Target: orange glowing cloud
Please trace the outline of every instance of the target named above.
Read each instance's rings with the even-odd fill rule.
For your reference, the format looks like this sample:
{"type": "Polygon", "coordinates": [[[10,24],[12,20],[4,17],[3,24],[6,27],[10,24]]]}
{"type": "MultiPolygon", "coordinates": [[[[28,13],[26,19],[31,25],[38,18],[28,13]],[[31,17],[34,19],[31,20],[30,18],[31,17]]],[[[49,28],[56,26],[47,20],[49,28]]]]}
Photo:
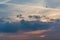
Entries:
{"type": "Polygon", "coordinates": [[[42,38],[42,39],[47,37],[47,35],[41,35],[40,38],[42,38]]]}

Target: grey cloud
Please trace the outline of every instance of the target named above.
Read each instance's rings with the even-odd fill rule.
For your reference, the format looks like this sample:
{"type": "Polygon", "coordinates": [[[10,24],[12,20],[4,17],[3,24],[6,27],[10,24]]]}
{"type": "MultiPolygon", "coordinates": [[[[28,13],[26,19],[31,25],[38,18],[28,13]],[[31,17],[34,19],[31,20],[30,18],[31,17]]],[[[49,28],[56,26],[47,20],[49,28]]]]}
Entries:
{"type": "Polygon", "coordinates": [[[53,23],[47,23],[36,21],[28,21],[22,20],[19,22],[13,22],[11,23],[7,22],[1,18],[0,21],[0,32],[18,32],[19,30],[26,31],[31,31],[44,29],[48,28],[53,25],[51,24],[53,23]]]}

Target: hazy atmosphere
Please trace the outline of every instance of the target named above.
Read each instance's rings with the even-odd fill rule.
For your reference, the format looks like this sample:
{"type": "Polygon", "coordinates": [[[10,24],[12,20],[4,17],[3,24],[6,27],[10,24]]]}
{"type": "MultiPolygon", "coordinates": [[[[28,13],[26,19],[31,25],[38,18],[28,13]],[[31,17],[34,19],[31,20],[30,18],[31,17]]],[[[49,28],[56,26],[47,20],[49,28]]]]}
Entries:
{"type": "Polygon", "coordinates": [[[60,0],[0,0],[0,40],[60,40],[60,0]]]}

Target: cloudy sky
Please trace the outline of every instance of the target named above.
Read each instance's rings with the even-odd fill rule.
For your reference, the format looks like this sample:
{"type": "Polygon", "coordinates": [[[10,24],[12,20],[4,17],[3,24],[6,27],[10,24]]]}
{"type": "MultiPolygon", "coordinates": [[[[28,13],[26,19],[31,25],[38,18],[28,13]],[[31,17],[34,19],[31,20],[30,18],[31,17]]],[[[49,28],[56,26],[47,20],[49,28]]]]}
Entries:
{"type": "Polygon", "coordinates": [[[56,18],[59,18],[59,17],[57,17],[57,16],[60,16],[59,13],[58,14],[56,13],[58,11],[59,12],[59,8],[60,8],[60,0],[2,0],[0,1],[0,15],[1,17],[7,17],[8,16],[8,17],[12,17],[13,16],[13,17],[16,17],[16,15],[19,15],[20,13],[28,15],[28,14],[31,14],[34,13],[37,14],[37,13],[46,14],[47,15],[50,14],[49,16],[51,15],[51,17],[53,17],[54,18],[56,16],[56,18]],[[55,13],[53,13],[53,15],[52,16],[50,12],[54,11],[53,12],[55,12],[55,13]],[[47,12],[49,13],[47,14],[47,12]],[[46,8],[46,7],[48,7],[46,8]],[[56,16],[56,15],[58,15],[56,16]],[[31,9],[32,8],[32,9],[31,9]],[[51,10],[52,10],[52,11],[51,10]],[[53,17],[54,16],[54,17],[53,17]]]}
{"type": "Polygon", "coordinates": [[[59,30],[60,26],[60,0],[0,0],[0,37],[4,37],[0,39],[4,40],[8,40],[6,39],[11,40],[60,40],[60,28],[59,30]]]}

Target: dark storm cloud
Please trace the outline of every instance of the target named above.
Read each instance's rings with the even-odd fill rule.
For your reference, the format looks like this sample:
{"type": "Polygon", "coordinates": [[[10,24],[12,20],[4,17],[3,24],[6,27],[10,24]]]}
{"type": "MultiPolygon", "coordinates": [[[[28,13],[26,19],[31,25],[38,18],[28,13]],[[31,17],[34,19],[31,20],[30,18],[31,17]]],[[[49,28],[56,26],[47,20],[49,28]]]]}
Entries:
{"type": "Polygon", "coordinates": [[[10,22],[5,22],[5,20],[1,19],[0,20],[0,32],[18,32],[19,30],[26,31],[31,31],[44,29],[48,28],[53,25],[51,24],[53,23],[49,23],[45,22],[47,23],[36,21],[28,21],[22,20],[19,22],[14,22],[8,23],[10,22]]]}

